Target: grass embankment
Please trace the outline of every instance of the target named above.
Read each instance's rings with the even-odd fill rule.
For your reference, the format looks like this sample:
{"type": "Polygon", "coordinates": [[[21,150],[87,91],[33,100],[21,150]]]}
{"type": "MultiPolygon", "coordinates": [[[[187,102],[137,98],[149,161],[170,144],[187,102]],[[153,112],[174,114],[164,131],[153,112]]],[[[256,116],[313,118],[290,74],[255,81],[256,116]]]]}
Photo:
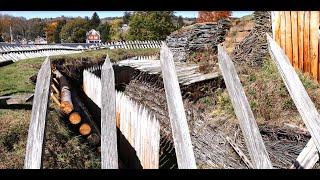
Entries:
{"type": "MultiPolygon", "coordinates": [[[[56,105],[51,101],[50,112],[48,116],[45,140],[45,146],[43,160],[43,168],[100,168],[100,153],[83,139],[82,137],[69,130],[68,125],[59,118],[58,113],[55,109],[56,105]]],[[[0,109],[0,169],[11,168],[23,168],[28,130],[29,123],[31,116],[31,110],[23,109],[0,109]]],[[[37,73],[40,68],[42,63],[45,58],[35,58],[20,61],[0,68],[0,96],[7,95],[12,95],[24,93],[32,93],[34,90],[34,85],[30,82],[29,78],[37,73]]],[[[156,49],[147,49],[125,50],[121,49],[111,50],[102,49],[104,50],[89,51],[83,53],[51,57],[52,60],[63,57],[70,59],[88,58],[92,59],[105,57],[108,53],[111,60],[115,61],[134,56],[143,56],[152,55],[160,51],[156,49]]]]}

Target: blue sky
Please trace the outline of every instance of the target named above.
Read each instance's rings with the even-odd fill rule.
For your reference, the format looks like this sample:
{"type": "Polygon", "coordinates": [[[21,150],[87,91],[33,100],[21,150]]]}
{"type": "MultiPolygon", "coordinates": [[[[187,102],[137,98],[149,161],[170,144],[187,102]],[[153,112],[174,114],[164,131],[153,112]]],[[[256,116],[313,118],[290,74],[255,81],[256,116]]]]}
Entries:
{"type": "MultiPolygon", "coordinates": [[[[51,18],[58,17],[63,15],[67,17],[75,17],[79,16],[84,17],[86,16],[91,17],[94,12],[95,11],[0,11],[0,14],[6,14],[14,16],[21,16],[27,18],[27,19],[39,17],[37,18],[51,18]]],[[[98,14],[100,18],[109,17],[117,17],[123,16],[124,11],[96,11],[98,14]]],[[[197,17],[198,11],[175,11],[175,15],[179,16],[180,15],[184,17],[197,17]]],[[[232,16],[236,17],[240,17],[253,13],[253,11],[233,11],[233,15],[232,16]]]]}

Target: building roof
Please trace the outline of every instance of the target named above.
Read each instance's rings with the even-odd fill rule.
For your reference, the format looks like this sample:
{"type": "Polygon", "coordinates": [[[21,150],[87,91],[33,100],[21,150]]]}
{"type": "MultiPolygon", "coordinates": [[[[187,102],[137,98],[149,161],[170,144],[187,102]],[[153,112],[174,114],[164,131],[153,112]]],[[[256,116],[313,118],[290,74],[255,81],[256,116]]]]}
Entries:
{"type": "Polygon", "coordinates": [[[100,37],[100,32],[95,30],[96,29],[91,29],[90,31],[86,33],[87,36],[91,34],[92,35],[99,35],[100,37]]]}

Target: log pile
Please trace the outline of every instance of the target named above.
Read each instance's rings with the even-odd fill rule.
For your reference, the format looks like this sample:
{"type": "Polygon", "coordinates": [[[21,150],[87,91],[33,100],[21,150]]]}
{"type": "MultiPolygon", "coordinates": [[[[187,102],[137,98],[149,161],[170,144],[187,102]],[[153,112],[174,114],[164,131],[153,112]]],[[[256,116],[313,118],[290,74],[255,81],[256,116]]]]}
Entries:
{"type": "Polygon", "coordinates": [[[217,22],[209,23],[200,23],[185,27],[172,33],[167,37],[166,42],[169,48],[173,51],[174,55],[174,61],[185,61],[191,52],[196,51],[213,50],[216,54],[217,50],[217,45],[225,40],[225,36],[227,32],[231,25],[230,21],[226,19],[222,19],[217,22]]]}
{"type": "Polygon", "coordinates": [[[265,33],[267,32],[271,33],[272,29],[271,28],[271,16],[270,12],[266,11],[255,11],[254,14],[254,22],[255,24],[249,35],[243,39],[243,41],[238,44],[235,48],[233,52],[233,58],[232,58],[235,62],[236,63],[240,64],[244,63],[250,66],[258,66],[262,65],[263,61],[269,56],[267,41],[265,33]]]}

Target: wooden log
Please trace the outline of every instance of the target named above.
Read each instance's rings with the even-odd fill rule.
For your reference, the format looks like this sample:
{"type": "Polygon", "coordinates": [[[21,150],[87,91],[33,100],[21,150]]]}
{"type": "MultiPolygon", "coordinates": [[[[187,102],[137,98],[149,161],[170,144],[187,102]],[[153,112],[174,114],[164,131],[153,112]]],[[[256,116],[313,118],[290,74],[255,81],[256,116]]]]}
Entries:
{"type": "Polygon", "coordinates": [[[173,137],[176,152],[178,167],[180,169],[196,169],[196,165],[193,150],[186,117],[184,108],[180,89],[176,72],[172,53],[165,43],[163,43],[160,52],[160,60],[162,72],[163,80],[168,108],[173,137]]]}
{"type": "Polygon", "coordinates": [[[319,77],[318,79],[318,65],[319,67],[318,60],[318,46],[319,42],[318,38],[319,22],[319,15],[318,11],[311,11],[310,14],[310,52],[311,70],[311,74],[313,78],[313,79],[317,80],[320,79],[319,77]]]}
{"type": "Polygon", "coordinates": [[[89,124],[85,123],[83,123],[79,128],[79,130],[80,134],[85,136],[90,134],[91,132],[91,128],[89,124]]]}
{"type": "Polygon", "coordinates": [[[54,91],[57,95],[58,96],[60,96],[60,92],[59,91],[54,84],[51,84],[51,86],[54,91]]]}
{"type": "Polygon", "coordinates": [[[239,78],[236,72],[236,70],[232,62],[225,49],[220,45],[218,45],[218,58],[219,66],[221,71],[233,106],[237,117],[239,120],[240,125],[246,145],[248,149],[251,160],[254,168],[263,169],[268,169],[273,168],[268,154],[264,144],[256,122],[247,99],[239,78]]]}
{"type": "Polygon", "coordinates": [[[310,45],[309,41],[310,35],[309,37],[310,29],[310,13],[309,11],[305,11],[304,22],[304,34],[303,38],[304,44],[303,50],[304,48],[303,56],[304,54],[304,63],[303,68],[304,66],[304,72],[308,73],[306,74],[311,74],[311,64],[309,55],[310,49],[310,45]]]}
{"type": "Polygon", "coordinates": [[[41,169],[41,163],[43,148],[43,144],[45,129],[45,123],[47,116],[47,111],[49,104],[49,95],[51,79],[51,69],[50,71],[51,64],[50,60],[47,56],[41,67],[37,76],[37,81],[35,89],[35,93],[33,103],[30,123],[28,132],[28,136],[26,148],[26,154],[24,164],[24,169],[41,169]]]}
{"type": "Polygon", "coordinates": [[[118,158],[117,141],[116,108],[116,102],[115,98],[116,98],[115,86],[114,71],[112,65],[108,56],[107,56],[101,70],[101,89],[102,87],[101,94],[101,132],[101,160],[102,166],[101,164],[102,169],[118,169],[118,158]]]}
{"type": "Polygon", "coordinates": [[[291,11],[291,15],[292,35],[292,56],[293,64],[294,68],[299,68],[299,56],[298,39],[298,18],[297,11],[291,11]]]}
{"type": "Polygon", "coordinates": [[[72,112],[69,117],[69,120],[71,124],[76,125],[80,123],[81,121],[81,117],[79,113],[77,112],[72,112]]]}
{"type": "Polygon", "coordinates": [[[60,110],[64,113],[68,115],[69,114],[73,111],[74,107],[73,106],[71,94],[71,86],[70,86],[68,81],[65,76],[64,76],[57,70],[56,70],[53,72],[59,80],[60,88],[60,93],[61,93],[60,97],[61,101],[60,110]]]}
{"type": "Polygon", "coordinates": [[[288,58],[276,43],[272,39],[267,33],[268,42],[270,54],[276,65],[286,86],[288,91],[294,102],[307,128],[311,135],[318,150],[320,149],[320,116],[318,112],[307,93],[303,85],[294,69],[290,66],[288,58]]]}
{"type": "Polygon", "coordinates": [[[290,11],[285,11],[286,25],[285,32],[286,30],[286,45],[285,52],[289,59],[291,64],[293,64],[292,53],[292,39],[291,22],[291,15],[290,11]]]}
{"type": "Polygon", "coordinates": [[[285,13],[284,11],[280,11],[280,35],[281,33],[280,38],[280,44],[282,49],[285,50],[286,46],[286,22],[285,13]]]}
{"type": "Polygon", "coordinates": [[[56,104],[60,107],[60,105],[61,105],[59,101],[52,92],[51,95],[51,97],[56,104]]]}
{"type": "Polygon", "coordinates": [[[299,63],[299,68],[302,72],[303,71],[304,57],[304,44],[303,46],[304,40],[303,41],[304,35],[304,11],[298,11],[298,41],[299,57],[298,59],[299,63]]]}

